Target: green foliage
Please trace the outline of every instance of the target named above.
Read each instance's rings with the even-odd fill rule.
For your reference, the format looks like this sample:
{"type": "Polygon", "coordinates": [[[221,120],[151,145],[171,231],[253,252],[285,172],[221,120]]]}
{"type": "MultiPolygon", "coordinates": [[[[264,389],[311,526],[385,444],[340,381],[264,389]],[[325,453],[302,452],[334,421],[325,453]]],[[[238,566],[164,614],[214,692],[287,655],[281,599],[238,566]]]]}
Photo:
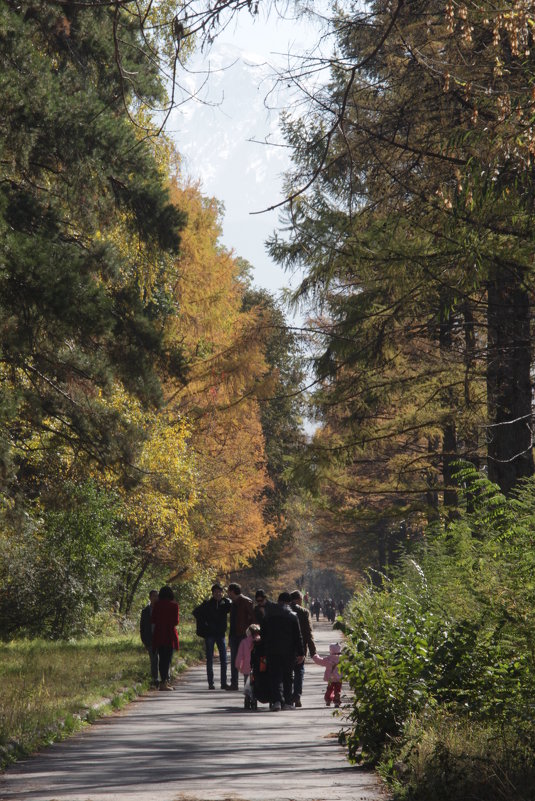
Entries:
{"type": "Polygon", "coordinates": [[[127,465],[142,433],[125,423],[116,409],[112,414],[99,400],[118,380],[147,404],[161,401],[160,379],[154,367],[173,368],[164,349],[162,330],[164,304],[160,304],[160,319],[154,319],[152,298],[146,288],[148,270],[154,273],[152,288],[156,297],[169,295],[162,266],[167,252],[176,253],[184,215],[170,202],[164,178],[151,148],[132,123],[136,105],[155,101],[164,94],[157,68],[143,53],[139,31],[128,14],[99,5],[58,7],[43,3],[0,3],[0,8],[0,95],[3,103],[0,124],[1,179],[0,184],[0,317],[3,332],[0,365],[4,394],[1,406],[11,445],[3,458],[10,468],[1,474],[2,485],[18,493],[26,489],[28,449],[36,432],[43,432],[41,447],[53,451],[65,445],[101,463],[127,465]],[[114,35],[121,40],[121,70],[117,62],[114,35]],[[11,482],[18,472],[19,483],[15,490],[11,482]]]}
{"type": "Polygon", "coordinates": [[[243,305],[244,310],[255,309],[261,316],[261,334],[265,359],[268,365],[271,388],[269,395],[261,399],[260,417],[264,439],[270,485],[265,490],[266,503],[264,515],[265,519],[274,525],[277,533],[253,560],[251,569],[258,581],[275,574],[281,558],[291,548],[294,531],[288,501],[298,488],[294,469],[296,461],[304,446],[302,423],[304,410],[303,389],[304,375],[301,350],[297,336],[291,329],[279,305],[266,290],[250,289],[244,294],[243,305]]]}
{"type": "Polygon", "coordinates": [[[497,736],[506,729],[516,732],[517,742],[532,738],[532,714],[535,707],[535,653],[532,642],[535,623],[535,538],[533,525],[535,508],[534,482],[528,481],[511,500],[506,500],[496,487],[472,468],[465,468],[461,474],[471,506],[459,519],[430,533],[413,557],[405,556],[394,578],[383,577],[382,589],[367,588],[357,596],[346,614],[347,643],[342,668],[355,695],[349,715],[352,725],[346,736],[352,760],[376,763],[389,747],[394,753],[407,744],[409,722],[445,711],[459,721],[493,728],[497,736]]]}
{"type": "Polygon", "coordinates": [[[0,569],[2,589],[0,593],[0,637],[7,639],[18,631],[54,638],[63,638],[86,631],[95,615],[101,611],[110,611],[120,574],[130,555],[128,541],[121,536],[119,524],[120,510],[117,498],[98,490],[93,481],[81,485],[63,484],[63,498],[58,498],[56,509],[46,510],[42,516],[27,520],[25,527],[15,539],[10,531],[1,534],[2,554],[0,569]]]}

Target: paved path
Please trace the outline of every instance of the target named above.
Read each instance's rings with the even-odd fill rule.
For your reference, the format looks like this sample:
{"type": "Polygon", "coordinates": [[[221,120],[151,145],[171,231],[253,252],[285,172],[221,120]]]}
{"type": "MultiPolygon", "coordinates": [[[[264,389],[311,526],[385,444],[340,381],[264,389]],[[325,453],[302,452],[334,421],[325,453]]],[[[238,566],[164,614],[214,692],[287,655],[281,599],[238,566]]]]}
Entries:
{"type": "MultiPolygon", "coordinates": [[[[323,668],[307,662],[302,710],[273,713],[263,704],[256,713],[244,710],[242,694],[208,690],[203,667],[191,669],[178,681],[174,692],[151,692],[135,701],[124,710],[100,721],[64,742],[52,745],[40,754],[20,763],[0,777],[0,801],[385,801],[375,774],[349,766],[335,736],[341,724],[323,704],[323,668]]],[[[326,654],[333,635],[330,625],[321,622],[314,627],[319,654],[326,654]]]]}

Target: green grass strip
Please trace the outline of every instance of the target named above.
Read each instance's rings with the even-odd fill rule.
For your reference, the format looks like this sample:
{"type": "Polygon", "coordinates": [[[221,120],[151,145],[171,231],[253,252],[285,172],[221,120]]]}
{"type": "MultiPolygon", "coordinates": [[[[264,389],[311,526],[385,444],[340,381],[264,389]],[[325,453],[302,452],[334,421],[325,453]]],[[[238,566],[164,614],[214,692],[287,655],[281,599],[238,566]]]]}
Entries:
{"type": "MultiPolygon", "coordinates": [[[[54,642],[43,640],[15,640],[7,644],[0,644],[0,769],[5,767],[20,757],[56,740],[62,739],[101,716],[123,706],[148,687],[150,682],[149,659],[137,635],[127,634],[65,642],[54,642]]],[[[174,657],[174,675],[203,658],[203,643],[188,626],[181,626],[179,655],[174,657]]]]}

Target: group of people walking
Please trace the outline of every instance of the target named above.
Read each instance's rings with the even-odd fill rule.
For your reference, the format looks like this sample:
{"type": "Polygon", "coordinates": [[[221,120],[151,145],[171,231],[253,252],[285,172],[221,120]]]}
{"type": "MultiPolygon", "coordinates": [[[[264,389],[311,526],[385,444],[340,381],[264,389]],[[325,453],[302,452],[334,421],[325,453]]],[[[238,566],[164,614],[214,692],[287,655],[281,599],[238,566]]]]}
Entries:
{"type": "Polygon", "coordinates": [[[243,676],[246,708],[256,708],[257,701],[268,702],[273,711],[301,707],[306,655],[324,667],[328,690],[324,698],[327,704],[340,705],[341,678],[338,669],[340,646],[334,642],[330,647],[330,654],[323,658],[318,655],[312,629],[310,613],[303,605],[300,591],[280,593],[277,603],[269,600],[264,590],[258,589],[253,600],[242,594],[240,584],[233,583],[228,586],[226,599],[221,584],[212,585],[212,597],[199,605],[193,611],[197,624],[197,633],[205,639],[208,689],[215,689],[213,664],[214,646],[219,651],[221,689],[232,691],[239,690],[239,674],[243,676]],[[228,617],[229,621],[230,682],[227,681],[228,670],[225,637],[228,617]]]}
{"type": "Polygon", "coordinates": [[[316,617],[316,621],[319,621],[320,612],[323,612],[323,617],[327,619],[330,622],[334,623],[337,614],[343,615],[345,604],[343,600],[341,600],[336,603],[333,599],[329,598],[324,599],[322,603],[319,598],[314,598],[310,605],[311,614],[316,617]]]}
{"type": "MultiPolygon", "coordinates": [[[[256,591],[254,601],[242,593],[240,584],[232,583],[228,586],[226,598],[222,586],[216,582],[211,589],[211,597],[200,604],[193,610],[197,634],[205,640],[206,672],[209,690],[215,690],[214,653],[218,650],[220,670],[219,678],[221,690],[238,691],[242,674],[246,708],[255,709],[258,702],[269,703],[271,711],[301,707],[306,654],[310,655],[315,662],[325,667],[324,677],[328,684],[325,700],[326,704],[340,705],[341,678],[337,668],[341,647],[335,642],[330,647],[330,653],[324,657],[318,656],[312,629],[310,613],[302,604],[302,594],[298,591],[281,593],[276,603],[270,600],[262,588],[256,591]],[[226,634],[227,626],[230,651],[230,666],[227,660],[226,634]]],[[[163,587],[159,593],[151,591],[149,605],[143,610],[140,623],[141,638],[150,655],[153,682],[162,690],[170,689],[169,670],[173,649],[179,648],[176,627],[178,620],[178,608],[169,587],[163,587]]]]}

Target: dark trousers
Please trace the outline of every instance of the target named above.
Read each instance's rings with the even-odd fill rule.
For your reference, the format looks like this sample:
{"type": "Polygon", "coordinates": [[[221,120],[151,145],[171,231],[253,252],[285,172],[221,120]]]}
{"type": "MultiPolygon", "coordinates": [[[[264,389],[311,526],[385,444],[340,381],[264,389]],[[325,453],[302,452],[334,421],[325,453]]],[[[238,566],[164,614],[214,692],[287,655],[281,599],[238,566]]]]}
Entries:
{"type": "Polygon", "coordinates": [[[275,654],[267,653],[267,664],[270,687],[270,703],[291,704],[293,699],[292,695],[293,679],[293,671],[295,660],[295,654],[275,654]]]}
{"type": "Polygon", "coordinates": [[[151,670],[151,675],[153,682],[158,682],[159,655],[157,650],[153,650],[152,648],[148,648],[148,652],[150,660],[151,670]]]}
{"type": "Polygon", "coordinates": [[[293,675],[293,700],[301,697],[303,689],[303,684],[305,669],[304,663],[299,664],[297,662],[294,666],[293,675]]]}
{"type": "Polygon", "coordinates": [[[213,686],[214,682],[213,660],[214,652],[214,646],[216,646],[218,651],[220,663],[220,671],[221,687],[226,686],[227,676],[227,661],[225,637],[223,636],[205,637],[206,661],[206,665],[208,684],[213,686]]]}
{"type": "Polygon", "coordinates": [[[229,635],[230,654],[231,662],[231,686],[237,689],[239,686],[239,673],[235,663],[238,650],[240,643],[245,637],[245,635],[229,635]]]}
{"type": "Polygon", "coordinates": [[[173,650],[172,646],[163,645],[158,647],[159,664],[160,678],[162,682],[168,681],[173,650]]]}

